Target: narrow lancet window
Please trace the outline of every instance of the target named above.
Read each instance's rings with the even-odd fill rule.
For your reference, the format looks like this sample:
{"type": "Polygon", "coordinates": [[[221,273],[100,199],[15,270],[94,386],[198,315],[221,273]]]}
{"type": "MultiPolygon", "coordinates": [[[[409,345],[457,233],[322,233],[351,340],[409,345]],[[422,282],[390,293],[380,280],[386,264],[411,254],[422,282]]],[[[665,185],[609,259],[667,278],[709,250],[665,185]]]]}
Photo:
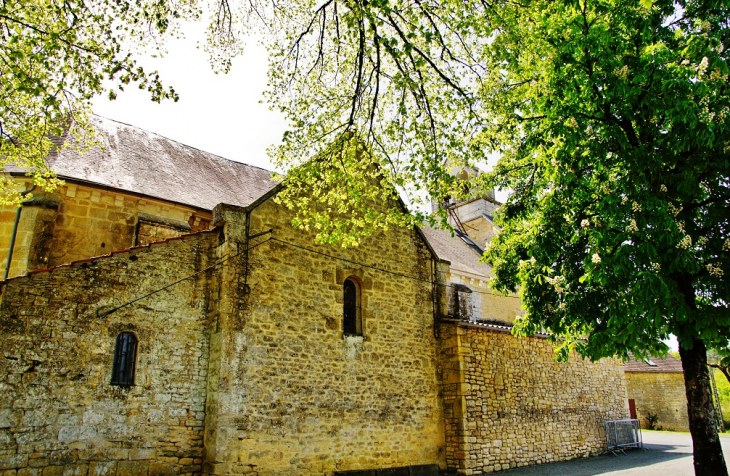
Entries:
{"type": "Polygon", "coordinates": [[[360,305],[359,286],[351,279],[349,278],[344,281],[344,298],[343,321],[343,330],[345,334],[358,335],[362,333],[360,314],[360,305]]]}
{"type": "Polygon", "coordinates": [[[128,386],[134,385],[135,370],[137,346],[137,338],[132,332],[123,332],[118,335],[116,341],[113,365],[111,384],[115,385],[128,386]]]}

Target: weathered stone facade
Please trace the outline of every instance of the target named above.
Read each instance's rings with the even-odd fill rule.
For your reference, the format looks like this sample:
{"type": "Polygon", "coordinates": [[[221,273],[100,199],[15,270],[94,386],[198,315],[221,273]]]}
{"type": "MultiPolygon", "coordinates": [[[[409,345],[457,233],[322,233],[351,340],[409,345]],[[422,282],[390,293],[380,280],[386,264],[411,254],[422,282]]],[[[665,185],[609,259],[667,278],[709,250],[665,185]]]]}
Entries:
{"type": "Polygon", "coordinates": [[[204,233],[43,272],[8,281],[3,287],[0,308],[0,344],[3,357],[0,361],[0,469],[23,476],[146,475],[199,474],[201,470],[209,347],[208,307],[211,297],[205,275],[184,281],[154,296],[104,317],[104,312],[209,265],[217,238],[213,233],[204,233]],[[135,386],[125,387],[109,385],[116,336],[123,331],[133,332],[139,340],[135,386]]]}
{"type": "MultiPolygon", "coordinates": [[[[567,363],[555,363],[551,345],[545,339],[512,337],[506,328],[521,311],[517,296],[497,297],[486,288],[490,267],[477,262],[480,252],[466,240],[415,229],[394,229],[371,236],[354,249],[316,245],[313,233],[292,228],[290,212],[273,201],[278,187],[266,171],[230,162],[127,126],[102,121],[108,153],[94,151],[93,174],[86,178],[65,162],[68,184],[53,195],[39,191],[23,208],[9,280],[2,282],[0,310],[0,476],[332,475],[338,472],[412,467],[449,469],[465,475],[582,456],[604,450],[603,421],[628,416],[622,366],[611,359],[592,364],[574,357],[567,363]],[[122,333],[132,333],[138,341],[134,385],[122,387],[113,377],[117,338],[122,333]],[[358,334],[344,334],[344,281],[357,283],[358,334]],[[142,164],[160,175],[174,168],[177,179],[157,195],[142,164]],[[454,290],[463,290],[459,311],[454,311],[454,290]],[[126,152],[135,147],[144,150],[125,162],[126,152]],[[454,257],[440,256],[435,240],[454,257]],[[236,205],[210,203],[223,196],[236,205]],[[107,161],[120,169],[109,173],[107,161]]],[[[7,252],[15,210],[0,209],[0,254],[7,252]]],[[[491,199],[470,203],[480,215],[491,199]]]]}
{"type": "MultiPolygon", "coordinates": [[[[76,260],[106,254],[112,251],[149,243],[209,228],[212,217],[209,211],[119,191],[72,183],[68,183],[52,194],[38,190],[33,192],[33,198],[23,203],[9,276],[23,275],[28,271],[55,266],[76,260]]],[[[0,250],[1,264],[4,271],[16,208],[2,207],[0,211],[0,250]]]]}
{"type": "Polygon", "coordinates": [[[416,230],[394,230],[348,250],[313,246],[312,236],[291,229],[289,213],[270,200],[251,211],[223,205],[216,210],[221,230],[194,235],[8,280],[4,287],[1,304],[3,365],[0,369],[2,444],[0,463],[4,469],[30,475],[89,474],[145,475],[205,473],[216,474],[331,474],[335,471],[431,464],[443,465],[444,432],[439,390],[431,277],[432,256],[416,230]],[[109,385],[115,337],[122,331],[133,331],[139,338],[136,383],[130,388],[109,385]],[[361,282],[363,331],[361,336],[342,335],[342,282],[349,276],[361,282]],[[156,289],[196,273],[216,262],[220,265],[104,317],[105,312],[156,289]],[[247,245],[246,236],[272,229],[247,245]]]}
{"type": "Polygon", "coordinates": [[[667,430],[684,431],[689,430],[684,378],[683,373],[645,372],[633,372],[626,371],[626,384],[629,398],[635,401],[637,417],[640,421],[642,428],[648,428],[649,424],[646,417],[651,414],[658,417],[657,426],[667,430]]]}
{"type": "Polygon", "coordinates": [[[514,295],[504,296],[496,295],[488,286],[488,277],[470,274],[451,268],[445,277],[450,286],[448,293],[448,315],[453,317],[475,322],[487,322],[511,325],[517,316],[522,315],[521,302],[518,296],[514,295]]]}
{"type": "MultiPolygon", "coordinates": [[[[209,383],[209,395],[216,394],[208,403],[206,446],[210,463],[205,470],[213,474],[247,473],[266,474],[330,474],[334,471],[436,464],[443,461],[443,432],[438,387],[434,314],[430,282],[431,256],[427,247],[414,230],[396,229],[366,240],[356,248],[346,249],[314,245],[313,235],[292,229],[288,211],[270,200],[250,212],[248,226],[251,236],[272,229],[249,244],[248,264],[232,264],[223,272],[225,281],[238,274],[235,285],[221,287],[229,292],[221,298],[221,306],[231,306],[221,317],[211,337],[221,355],[217,381],[209,383]],[[347,277],[355,277],[361,286],[363,331],[361,336],[342,335],[342,284],[347,277]]],[[[232,221],[244,216],[228,207],[216,210],[218,218],[226,222],[225,234],[234,242],[239,231],[232,221]]]]}
{"type": "Polygon", "coordinates": [[[446,462],[448,467],[458,469],[459,474],[474,475],[516,467],[570,459],[599,453],[606,450],[604,423],[608,420],[628,418],[628,410],[622,365],[613,358],[592,363],[572,354],[568,362],[554,362],[552,344],[542,337],[517,338],[505,331],[463,322],[443,322],[440,327],[441,352],[443,356],[444,408],[446,435],[446,462]]]}

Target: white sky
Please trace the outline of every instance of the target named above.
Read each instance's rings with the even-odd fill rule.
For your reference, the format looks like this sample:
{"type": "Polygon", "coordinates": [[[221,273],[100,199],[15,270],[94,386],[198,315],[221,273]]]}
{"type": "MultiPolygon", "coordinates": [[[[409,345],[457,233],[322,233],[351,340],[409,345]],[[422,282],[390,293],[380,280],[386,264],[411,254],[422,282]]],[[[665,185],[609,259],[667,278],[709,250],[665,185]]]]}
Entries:
{"type": "MultiPolygon", "coordinates": [[[[149,94],[129,84],[114,102],[100,96],[93,101],[93,109],[95,113],[108,118],[130,124],[229,159],[274,170],[265,151],[268,147],[279,142],[287,126],[282,114],[270,110],[263,102],[263,92],[266,88],[267,56],[265,48],[259,44],[257,38],[250,38],[243,54],[233,60],[233,66],[229,74],[215,74],[209,64],[207,55],[202,48],[204,40],[204,24],[199,22],[182,25],[187,38],[167,41],[167,53],[163,58],[140,57],[139,63],[149,71],[157,70],[165,86],[172,85],[181,98],[177,103],[169,100],[158,104],[151,101],[149,94]],[[199,41],[201,49],[196,48],[199,41]]],[[[495,155],[484,168],[488,169],[498,160],[495,155]]]]}
{"type": "Polygon", "coordinates": [[[201,22],[183,26],[188,38],[168,41],[167,46],[168,53],[162,58],[143,57],[139,63],[147,70],[158,70],[164,84],[173,86],[181,99],[177,102],[167,100],[158,104],[151,101],[149,93],[142,91],[132,84],[113,101],[101,96],[93,101],[93,109],[96,114],[136,126],[200,149],[234,160],[273,170],[265,149],[279,141],[286,127],[286,122],[281,114],[271,111],[261,102],[266,84],[267,57],[265,49],[253,40],[249,41],[243,55],[234,59],[232,71],[227,74],[215,74],[209,64],[207,55],[202,49],[203,36],[201,22]],[[200,37],[201,49],[195,48],[200,37]]]}

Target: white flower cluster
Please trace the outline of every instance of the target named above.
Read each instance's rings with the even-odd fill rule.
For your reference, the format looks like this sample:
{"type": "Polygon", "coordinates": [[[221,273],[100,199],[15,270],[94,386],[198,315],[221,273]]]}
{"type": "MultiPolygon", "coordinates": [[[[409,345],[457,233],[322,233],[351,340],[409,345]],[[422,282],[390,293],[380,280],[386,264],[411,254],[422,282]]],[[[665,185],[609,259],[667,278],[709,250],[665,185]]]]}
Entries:
{"type": "Polygon", "coordinates": [[[655,263],[655,262],[651,264],[651,268],[654,272],[658,272],[661,270],[661,266],[659,263],[655,263]]]}
{"type": "Polygon", "coordinates": [[[676,246],[678,248],[687,250],[688,249],[692,246],[692,240],[690,236],[691,235],[685,235],[682,239],[676,246]]]}
{"type": "Polygon", "coordinates": [[[592,262],[595,264],[600,264],[602,260],[598,253],[594,253],[592,256],[592,262]]]}
{"type": "Polygon", "coordinates": [[[634,201],[633,203],[632,201],[632,208],[633,212],[638,213],[636,212],[641,212],[642,208],[640,204],[634,201]]]}
{"type": "Polygon", "coordinates": [[[662,184],[660,187],[660,191],[664,193],[666,193],[668,190],[665,184],[662,184]]]}
{"type": "MultiPolygon", "coordinates": [[[[610,189],[606,183],[603,183],[600,188],[602,193],[606,195],[610,195],[611,192],[610,189]]],[[[727,147],[730,148],[730,146],[727,147]]]]}
{"type": "Polygon", "coordinates": [[[707,57],[703,57],[702,61],[701,62],[698,67],[698,76],[704,76],[706,72],[709,65],[709,62],[707,57]]]}
{"type": "Polygon", "coordinates": [[[688,59],[684,59],[681,63],[682,65],[686,65],[685,66],[690,64],[690,61],[688,59]]]}
{"type": "Polygon", "coordinates": [[[531,260],[519,260],[518,264],[520,268],[521,267],[525,266],[529,263],[533,265],[536,263],[536,260],[534,256],[529,259],[531,260]]]}
{"type": "Polygon", "coordinates": [[[676,221],[678,230],[683,233],[686,233],[685,228],[685,222],[680,220],[681,221],[676,221]]]}
{"type": "Polygon", "coordinates": [[[707,271],[711,274],[710,275],[720,278],[723,277],[724,273],[722,269],[719,265],[708,264],[706,267],[707,271]]]}
{"type": "Polygon", "coordinates": [[[683,207],[677,208],[675,207],[673,203],[670,202],[667,207],[668,211],[672,216],[676,217],[683,209],[683,207]]]}
{"type": "Polygon", "coordinates": [[[623,204],[627,203],[629,199],[628,198],[628,197],[624,195],[622,198],[622,204],[623,204]]]}
{"type": "Polygon", "coordinates": [[[726,82],[728,78],[728,74],[724,74],[718,69],[713,69],[710,74],[710,78],[712,81],[716,81],[720,80],[726,82]]]}
{"type": "Polygon", "coordinates": [[[638,227],[636,223],[636,220],[632,219],[630,223],[626,228],[626,231],[630,233],[633,233],[638,232],[638,227]]]}
{"type": "Polygon", "coordinates": [[[704,247],[708,241],[708,240],[706,237],[702,236],[700,237],[699,237],[697,241],[697,245],[701,247],[704,247]]]}
{"type": "Polygon", "coordinates": [[[702,120],[707,123],[711,123],[714,119],[716,113],[710,111],[710,100],[709,96],[705,96],[700,100],[699,104],[701,108],[701,111],[699,115],[702,120]]]}
{"type": "Polygon", "coordinates": [[[725,251],[730,251],[730,237],[728,240],[727,238],[725,242],[724,242],[722,250],[725,251]]]}
{"type": "Polygon", "coordinates": [[[553,278],[547,277],[545,279],[548,283],[554,287],[556,292],[558,293],[562,293],[564,289],[563,285],[566,281],[564,276],[557,276],[553,278]]]}
{"type": "Polygon", "coordinates": [[[566,308],[566,304],[563,302],[561,302],[558,307],[558,309],[563,310],[567,309],[566,308]]]}
{"type": "Polygon", "coordinates": [[[582,228],[586,228],[590,226],[590,221],[587,219],[583,219],[581,222],[581,226],[582,228]]]}
{"type": "Polygon", "coordinates": [[[613,70],[613,74],[618,77],[625,80],[628,77],[629,69],[627,65],[625,65],[621,68],[616,68],[613,70]]]}

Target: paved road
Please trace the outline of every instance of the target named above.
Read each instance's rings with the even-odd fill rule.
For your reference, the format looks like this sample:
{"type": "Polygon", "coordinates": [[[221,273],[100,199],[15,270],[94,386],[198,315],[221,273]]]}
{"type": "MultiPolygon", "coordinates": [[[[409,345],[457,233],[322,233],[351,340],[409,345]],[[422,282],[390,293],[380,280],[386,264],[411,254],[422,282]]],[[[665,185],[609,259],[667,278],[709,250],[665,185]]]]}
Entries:
{"type": "MultiPolygon", "coordinates": [[[[597,475],[626,476],[694,476],[692,453],[691,438],[689,434],[666,432],[644,432],[643,435],[646,451],[635,450],[627,451],[625,455],[614,456],[610,455],[515,469],[494,473],[500,476],[583,476],[597,475]]],[[[721,439],[726,462],[730,456],[730,437],[723,436],[721,439]]]]}

